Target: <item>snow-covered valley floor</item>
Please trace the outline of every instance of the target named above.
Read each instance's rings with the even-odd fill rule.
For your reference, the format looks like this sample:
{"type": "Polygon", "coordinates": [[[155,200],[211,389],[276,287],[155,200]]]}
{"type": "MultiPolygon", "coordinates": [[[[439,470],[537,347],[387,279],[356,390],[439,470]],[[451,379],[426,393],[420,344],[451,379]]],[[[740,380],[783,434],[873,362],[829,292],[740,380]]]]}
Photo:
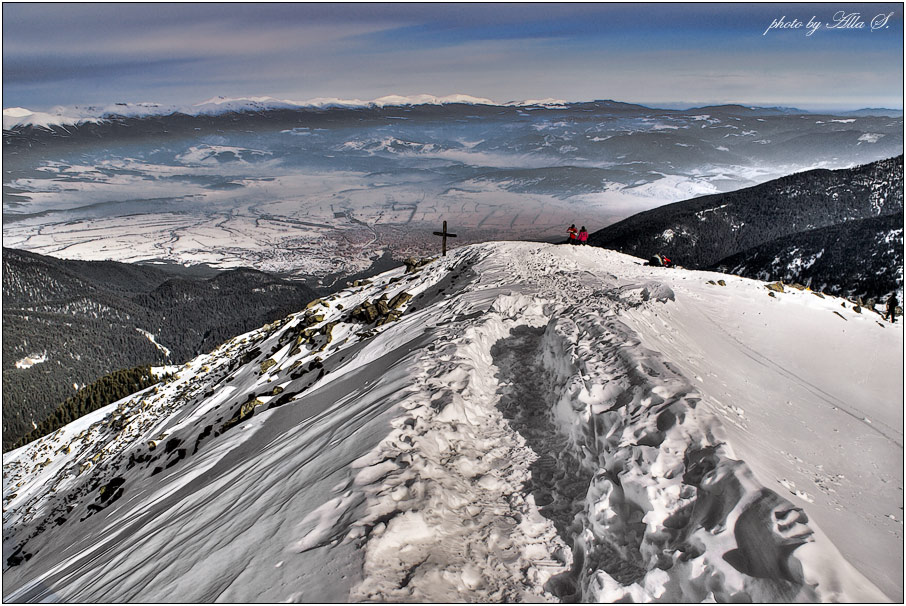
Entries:
{"type": "Polygon", "coordinates": [[[788,288],[772,295],[760,282],[719,274],[647,267],[638,259],[601,249],[516,242],[467,246],[408,274],[401,268],[340,292],[286,319],[232,340],[185,365],[170,382],[123,400],[3,457],[3,600],[206,602],[346,601],[441,602],[484,601],[903,601],[903,330],[842,300],[788,288]]]}

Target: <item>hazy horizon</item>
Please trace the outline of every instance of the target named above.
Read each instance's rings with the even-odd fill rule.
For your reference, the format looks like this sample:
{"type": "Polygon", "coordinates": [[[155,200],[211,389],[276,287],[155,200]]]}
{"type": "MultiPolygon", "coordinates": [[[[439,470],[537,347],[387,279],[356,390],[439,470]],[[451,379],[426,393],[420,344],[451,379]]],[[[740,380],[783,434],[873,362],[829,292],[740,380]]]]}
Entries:
{"type": "MultiPolygon", "coordinates": [[[[641,106],[656,110],[689,110],[706,107],[719,106],[733,106],[754,107],[768,109],[779,109],[800,110],[811,113],[849,112],[872,109],[903,111],[904,103],[892,105],[844,104],[835,106],[823,105],[786,105],[769,101],[744,101],[740,100],[714,101],[641,101],[609,98],[581,99],[561,99],[556,100],[568,103],[614,102],[641,106]]],[[[180,107],[184,108],[200,105],[218,97],[237,100],[270,97],[266,95],[252,95],[232,98],[222,95],[208,99],[186,100],[174,103],[165,103],[151,99],[134,100],[114,99],[104,102],[68,105],[62,104],[54,104],[47,106],[12,106],[4,104],[3,109],[23,108],[33,112],[53,113],[55,111],[73,107],[106,107],[124,103],[129,104],[152,103],[167,107],[180,107]]],[[[398,96],[407,97],[414,97],[420,94],[431,95],[439,98],[459,94],[492,101],[500,105],[525,101],[530,99],[493,99],[479,94],[461,93],[453,93],[449,95],[434,95],[429,92],[398,96]]],[[[319,98],[295,99],[280,99],[273,97],[275,101],[288,101],[304,104],[319,98]]],[[[372,102],[376,99],[358,99],[366,103],[372,102]]],[[[340,99],[340,97],[326,97],[340,99]]]]}
{"type": "Polygon", "coordinates": [[[209,98],[265,96],[302,101],[320,97],[373,99],[392,94],[468,94],[501,102],[552,97],[571,101],[614,99],[650,106],[683,108],[732,103],[830,110],[903,107],[903,4],[771,4],[749,3],[688,4],[676,3],[641,4],[357,3],[176,3],[10,3],[3,4],[3,106],[43,110],[58,106],[110,104],[116,102],[197,103],[209,98]],[[808,22],[822,24],[811,32],[808,22]]]}

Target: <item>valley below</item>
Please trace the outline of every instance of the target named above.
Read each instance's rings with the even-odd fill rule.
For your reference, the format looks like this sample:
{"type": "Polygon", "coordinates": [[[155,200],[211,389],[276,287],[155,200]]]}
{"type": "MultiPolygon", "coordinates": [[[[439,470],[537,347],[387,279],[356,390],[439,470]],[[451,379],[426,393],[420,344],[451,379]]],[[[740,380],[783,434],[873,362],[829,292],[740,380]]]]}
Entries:
{"type": "Polygon", "coordinates": [[[496,106],[461,104],[283,110],[235,111],[219,115],[109,116],[99,121],[39,128],[20,125],[4,132],[3,245],[69,259],[206,264],[219,268],[245,267],[303,277],[360,272],[387,253],[397,259],[437,253],[440,242],[433,234],[445,219],[456,237],[451,246],[498,240],[562,240],[570,223],[595,231],[630,215],[672,202],[746,187],[801,170],[846,167],[902,153],[902,116],[832,117],[780,109],[725,106],[687,110],[664,110],[610,101],[556,105],[496,106]]]}

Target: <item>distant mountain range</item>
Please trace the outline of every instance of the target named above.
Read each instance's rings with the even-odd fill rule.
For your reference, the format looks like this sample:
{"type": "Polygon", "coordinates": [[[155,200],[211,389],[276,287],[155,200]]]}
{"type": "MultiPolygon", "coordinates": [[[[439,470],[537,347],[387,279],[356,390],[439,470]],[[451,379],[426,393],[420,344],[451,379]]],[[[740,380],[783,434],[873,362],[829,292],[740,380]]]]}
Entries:
{"type": "Polygon", "coordinates": [[[236,335],[287,315],[318,296],[317,292],[300,281],[287,281],[263,272],[246,269],[217,272],[188,273],[183,269],[119,263],[64,260],[3,247],[3,344],[3,449],[29,430],[79,387],[113,371],[148,364],[180,364],[236,335]]]}
{"type": "Polygon", "coordinates": [[[490,99],[461,94],[443,96],[421,95],[389,95],[368,101],[357,99],[319,98],[302,101],[283,100],[265,96],[257,97],[231,98],[220,96],[192,105],[175,105],[152,103],[116,103],[107,105],[59,106],[45,112],[16,107],[3,109],[3,130],[9,130],[33,127],[49,129],[94,122],[94,123],[125,118],[140,118],[178,114],[190,116],[209,116],[236,113],[255,113],[285,110],[366,109],[376,109],[421,106],[447,106],[451,105],[484,106],[488,108],[581,109],[593,106],[597,109],[670,112],[710,112],[757,115],[814,114],[902,117],[903,109],[873,108],[845,111],[812,112],[795,108],[779,107],[757,107],[734,104],[717,105],[675,110],[655,108],[644,105],[607,100],[584,101],[574,102],[550,98],[499,103],[490,99]]]}
{"type": "Polygon", "coordinates": [[[678,202],[635,215],[590,235],[589,243],[645,258],[661,252],[688,269],[715,269],[754,278],[803,283],[834,294],[878,298],[903,289],[903,155],[850,169],[806,171],[745,189],[678,202]]]}
{"type": "Polygon", "coordinates": [[[282,110],[301,110],[341,108],[376,108],[424,105],[477,105],[507,107],[529,106],[533,107],[562,106],[568,103],[557,99],[529,100],[499,104],[489,99],[460,94],[439,97],[425,94],[411,96],[391,95],[368,101],[358,99],[318,98],[305,101],[282,100],[271,97],[230,98],[219,96],[194,105],[169,105],[153,103],[115,103],[110,105],[57,107],[47,112],[34,111],[19,107],[3,109],[3,129],[8,130],[18,127],[36,126],[46,128],[132,117],[165,116],[175,114],[195,116],[282,110]]]}
{"type": "Polygon", "coordinates": [[[903,117],[903,109],[898,110],[886,108],[865,108],[863,109],[839,112],[842,114],[840,115],[857,116],[872,116],[895,117],[903,117]]]}

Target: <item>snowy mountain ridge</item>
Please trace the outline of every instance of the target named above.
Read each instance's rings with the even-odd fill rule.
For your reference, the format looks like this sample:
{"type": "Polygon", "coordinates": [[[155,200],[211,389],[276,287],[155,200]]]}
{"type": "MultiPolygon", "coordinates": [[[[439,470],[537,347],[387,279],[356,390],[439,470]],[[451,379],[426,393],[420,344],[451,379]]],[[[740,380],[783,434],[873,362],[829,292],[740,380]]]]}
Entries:
{"type": "Polygon", "coordinates": [[[192,105],[169,105],[150,102],[134,103],[119,103],[103,106],[58,106],[47,112],[34,111],[19,107],[3,109],[3,130],[9,130],[16,127],[31,125],[37,127],[67,126],[122,117],[164,116],[177,113],[193,116],[210,115],[235,112],[256,112],[281,109],[374,108],[399,106],[456,104],[502,106],[561,107],[568,102],[552,98],[498,103],[489,99],[460,94],[441,96],[420,94],[411,96],[389,95],[367,101],[356,99],[327,98],[323,97],[302,101],[284,100],[266,96],[232,98],[220,96],[192,105]]]}
{"type": "MultiPolygon", "coordinates": [[[[107,105],[56,106],[48,111],[35,111],[20,107],[3,108],[3,130],[29,126],[48,128],[59,126],[71,126],[120,118],[136,118],[171,115],[177,113],[192,116],[199,116],[246,112],[259,112],[290,109],[375,108],[457,104],[501,107],[567,109],[572,105],[585,103],[553,98],[534,99],[500,102],[487,98],[463,94],[439,96],[428,94],[403,95],[391,94],[370,100],[320,97],[302,101],[275,98],[270,96],[235,97],[217,96],[195,104],[164,104],[153,102],[119,102],[107,105]]],[[[726,105],[692,108],[687,111],[720,111],[730,109],[751,112],[767,112],[773,114],[806,114],[814,112],[792,108],[768,108],[753,106],[726,105]]],[[[903,115],[895,110],[865,110],[838,113],[845,115],[873,116],[878,115],[903,115]]],[[[595,102],[618,107],[644,108],[644,106],[608,100],[595,102]]],[[[835,115],[835,112],[823,112],[835,115]]]]}
{"type": "Polygon", "coordinates": [[[895,358],[902,355],[902,325],[883,324],[878,315],[808,291],[768,291],[763,283],[721,274],[647,267],[638,259],[603,249],[513,242],[466,246],[421,267],[399,268],[311,303],[307,309],[232,340],[186,364],[172,381],[114,404],[4,457],[4,600],[84,601],[412,601],[646,600],[871,601],[902,598],[902,468],[902,390],[895,358]]]}

